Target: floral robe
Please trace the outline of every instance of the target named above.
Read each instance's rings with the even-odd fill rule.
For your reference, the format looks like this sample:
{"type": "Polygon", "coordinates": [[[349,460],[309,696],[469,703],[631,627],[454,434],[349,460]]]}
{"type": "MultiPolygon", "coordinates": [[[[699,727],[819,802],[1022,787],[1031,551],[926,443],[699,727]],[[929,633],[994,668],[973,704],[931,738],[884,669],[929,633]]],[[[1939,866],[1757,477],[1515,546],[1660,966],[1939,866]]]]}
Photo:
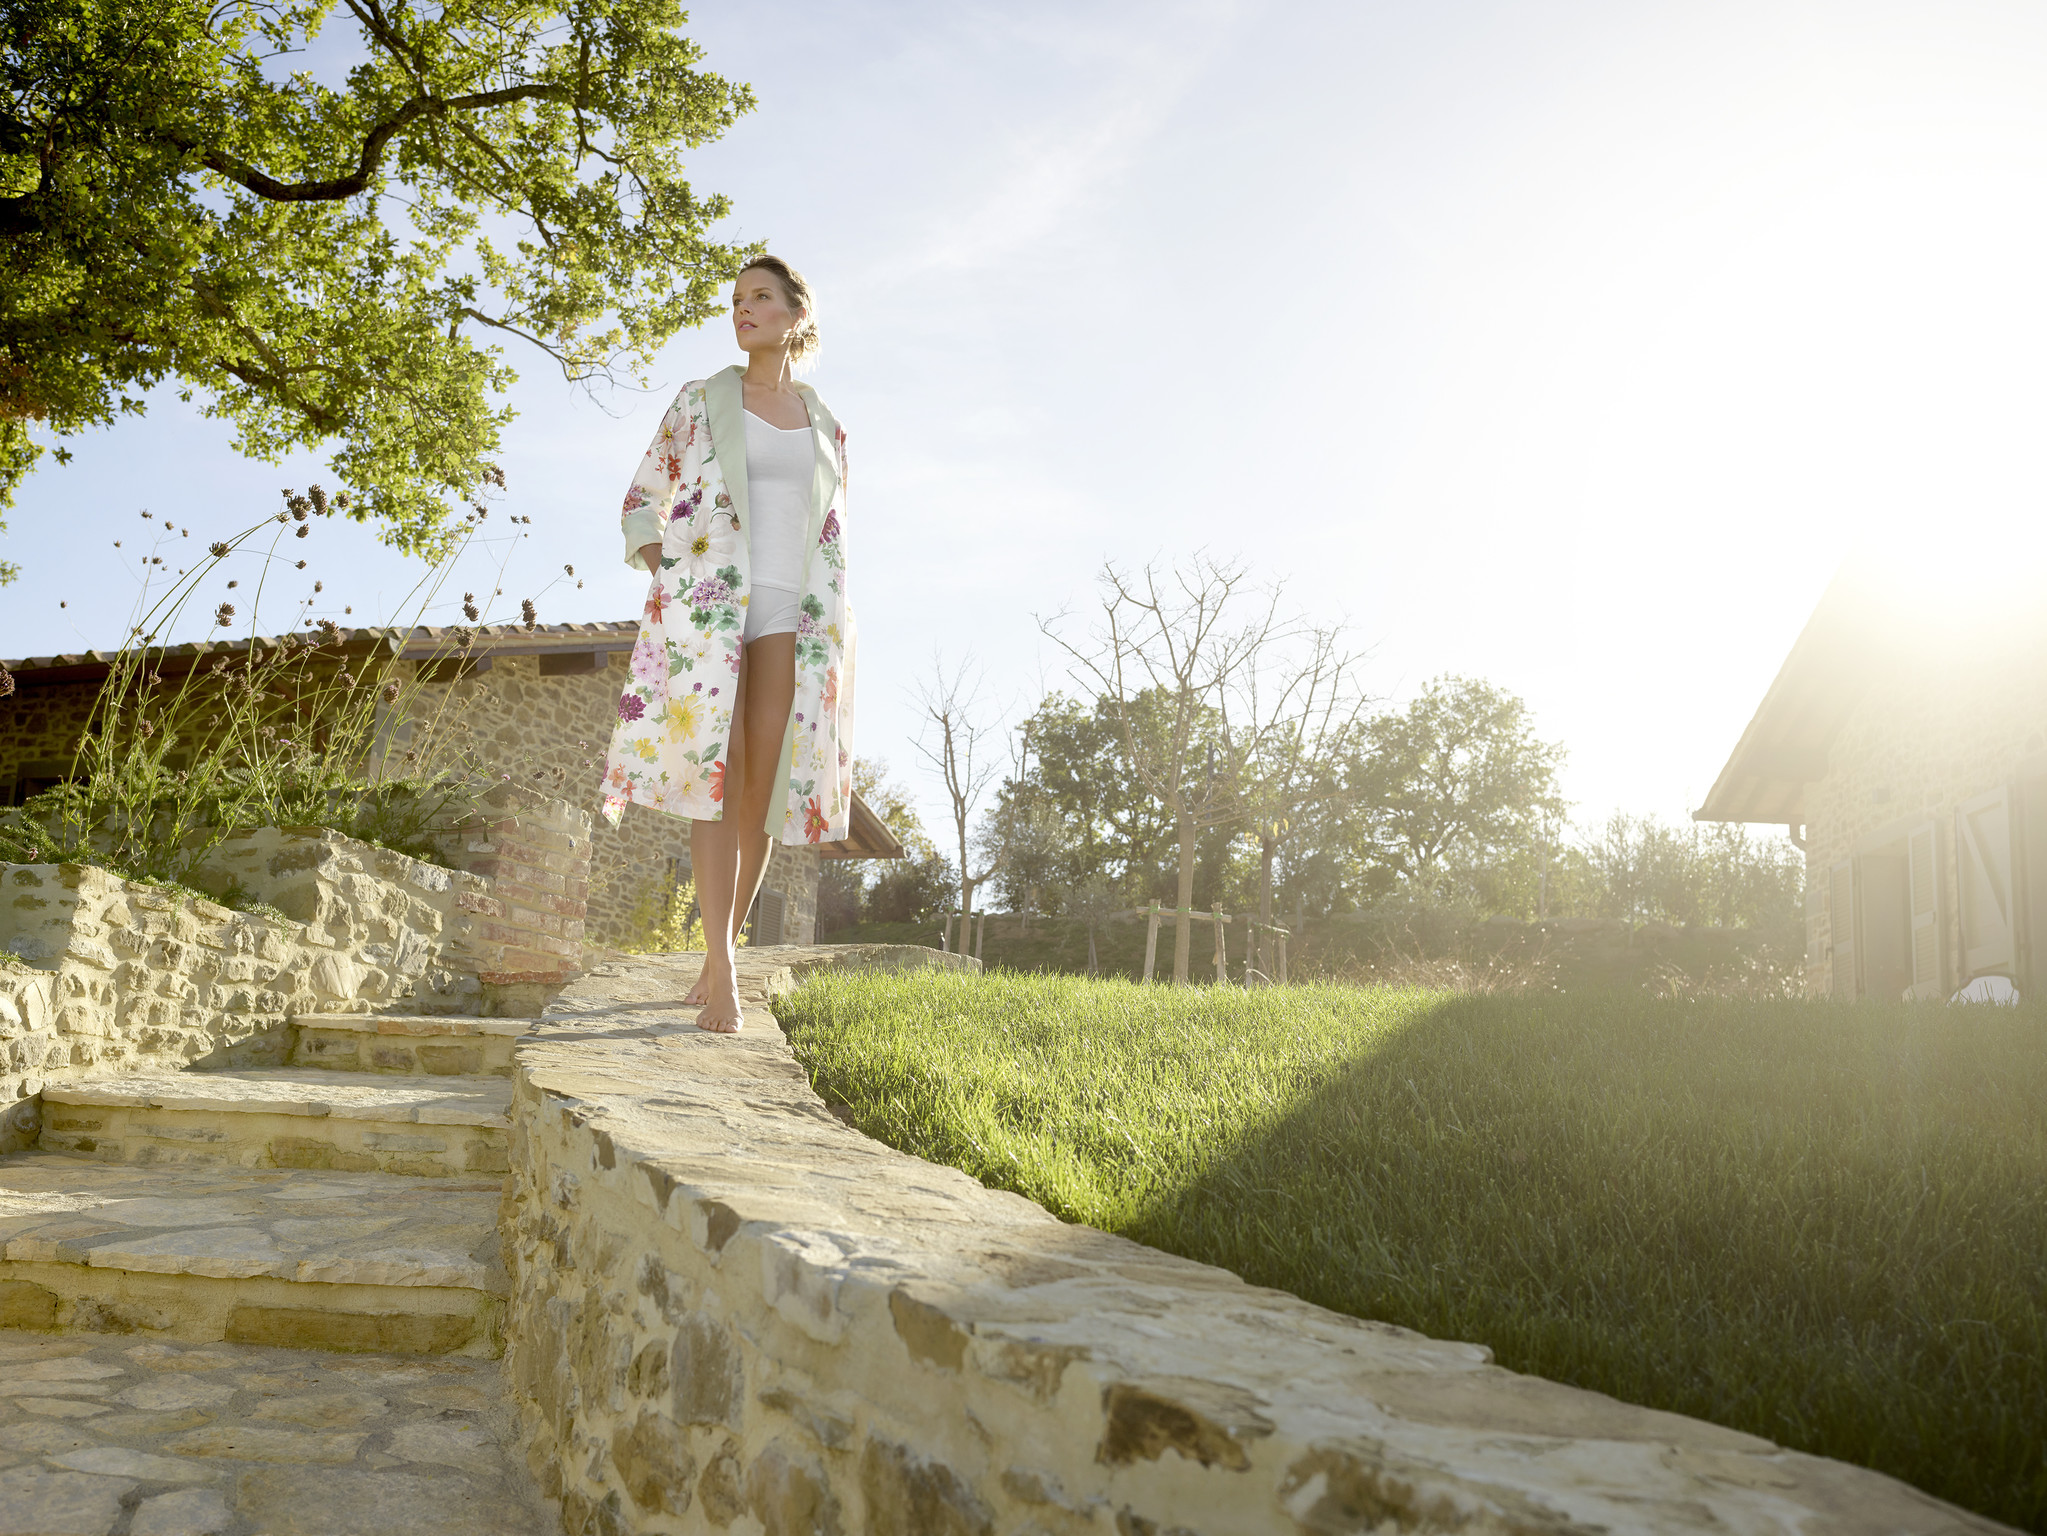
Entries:
{"type": "MultiPolygon", "coordinates": [[[[615,826],[629,801],[691,819],[719,820],[723,817],[724,777],[750,580],[741,369],[734,367],[684,386],[668,412],[626,496],[622,517],[628,563],[638,568],[640,546],[660,542],[660,570],[655,570],[606,762],[602,809],[615,826]]],[[[854,627],[847,595],[844,545],[845,435],[813,390],[798,384],[811,416],[816,462],[796,639],[795,692],[781,753],[787,768],[785,794],[770,809],[765,830],[786,843],[840,841],[847,837],[851,799],[854,627]]]]}

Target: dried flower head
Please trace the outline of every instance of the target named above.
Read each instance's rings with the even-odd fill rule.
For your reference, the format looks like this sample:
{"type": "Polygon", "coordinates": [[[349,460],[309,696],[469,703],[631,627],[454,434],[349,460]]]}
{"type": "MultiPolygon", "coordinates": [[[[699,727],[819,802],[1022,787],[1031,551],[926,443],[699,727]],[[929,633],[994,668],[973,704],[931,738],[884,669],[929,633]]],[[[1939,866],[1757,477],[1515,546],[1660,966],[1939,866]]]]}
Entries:
{"type": "Polygon", "coordinates": [[[228,589],[233,589],[237,588],[239,584],[237,580],[230,580],[226,585],[228,589]]]}
{"type": "Polygon", "coordinates": [[[324,582],[316,580],[314,584],[313,590],[316,594],[322,592],[324,588],[324,582]]]}
{"type": "Polygon", "coordinates": [[[0,698],[11,696],[15,692],[16,684],[13,676],[4,665],[0,665],[0,698]]]}
{"type": "Polygon", "coordinates": [[[302,524],[297,530],[296,536],[300,538],[304,538],[308,536],[310,532],[310,528],[308,524],[302,524]]]}
{"type": "Polygon", "coordinates": [[[345,689],[352,690],[356,685],[357,679],[344,668],[337,674],[336,681],[345,689]]]}
{"type": "Polygon", "coordinates": [[[223,602],[219,606],[214,617],[216,627],[225,627],[232,623],[237,613],[233,603],[223,602]]]}
{"type": "Polygon", "coordinates": [[[209,553],[216,558],[223,558],[229,554],[230,546],[224,542],[217,541],[209,545],[209,553]]]}
{"type": "Polygon", "coordinates": [[[566,574],[572,577],[575,575],[573,564],[565,564],[564,569],[566,574]]]}
{"type": "Polygon", "coordinates": [[[529,598],[521,601],[521,613],[524,626],[529,629],[533,628],[537,621],[537,608],[533,599],[529,598]]]}
{"type": "Polygon", "coordinates": [[[306,568],[307,562],[301,559],[300,561],[296,562],[295,569],[298,569],[302,570],[306,568]]]}
{"type": "Polygon", "coordinates": [[[466,619],[472,622],[477,621],[481,612],[473,601],[465,601],[462,611],[466,619]]]}
{"type": "Polygon", "coordinates": [[[153,514],[145,509],[140,512],[140,516],[146,519],[151,518],[153,514]]]}
{"type": "Polygon", "coordinates": [[[395,681],[388,681],[380,691],[381,698],[387,704],[396,702],[400,693],[400,685],[395,681]]]}
{"type": "Polygon", "coordinates": [[[328,515],[328,502],[324,490],[319,484],[315,483],[308,488],[308,496],[314,511],[323,516],[328,515]]]}

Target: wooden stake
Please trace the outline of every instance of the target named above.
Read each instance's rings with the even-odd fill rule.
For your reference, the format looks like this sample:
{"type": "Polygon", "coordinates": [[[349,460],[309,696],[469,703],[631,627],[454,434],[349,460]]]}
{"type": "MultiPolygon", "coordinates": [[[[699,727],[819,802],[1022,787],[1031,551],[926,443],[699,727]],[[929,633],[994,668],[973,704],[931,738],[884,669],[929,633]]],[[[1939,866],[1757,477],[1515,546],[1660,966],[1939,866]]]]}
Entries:
{"type": "Polygon", "coordinates": [[[984,953],[987,914],[985,910],[976,915],[975,934],[974,955],[977,960],[982,960],[984,953]]]}
{"type": "Polygon", "coordinates": [[[1160,919],[1160,908],[1155,900],[1149,910],[1143,979],[1147,985],[1154,980],[1160,919]]]}
{"type": "Polygon", "coordinates": [[[1214,926],[1215,944],[1215,951],[1214,955],[1217,985],[1227,984],[1226,918],[1219,908],[1212,911],[1211,918],[1214,926]]]}
{"type": "Polygon", "coordinates": [[[1287,933],[1282,931],[1276,937],[1278,983],[1284,985],[1288,983],[1287,933]]]}

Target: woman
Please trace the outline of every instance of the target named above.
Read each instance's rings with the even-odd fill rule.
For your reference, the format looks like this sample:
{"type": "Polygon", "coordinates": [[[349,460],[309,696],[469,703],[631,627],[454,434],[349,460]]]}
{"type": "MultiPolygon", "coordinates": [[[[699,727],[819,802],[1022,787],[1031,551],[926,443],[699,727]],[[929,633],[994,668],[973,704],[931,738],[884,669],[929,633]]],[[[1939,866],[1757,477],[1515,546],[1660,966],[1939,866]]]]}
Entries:
{"type": "Polygon", "coordinates": [[[847,598],[844,546],[845,436],[812,389],[793,380],[792,367],[817,351],[818,334],[809,286],[785,262],[765,255],[738,276],[730,311],[745,364],[683,386],[625,497],[623,517],[627,563],[654,577],[605,769],[604,812],[615,826],[629,802],[691,819],[691,867],[707,936],[707,962],[686,1003],[700,1004],[699,1029],[736,1034],[743,1023],[734,972],[733,945],[761,881],[774,839],[797,844],[845,839],[851,802],[853,617],[847,598]]]}

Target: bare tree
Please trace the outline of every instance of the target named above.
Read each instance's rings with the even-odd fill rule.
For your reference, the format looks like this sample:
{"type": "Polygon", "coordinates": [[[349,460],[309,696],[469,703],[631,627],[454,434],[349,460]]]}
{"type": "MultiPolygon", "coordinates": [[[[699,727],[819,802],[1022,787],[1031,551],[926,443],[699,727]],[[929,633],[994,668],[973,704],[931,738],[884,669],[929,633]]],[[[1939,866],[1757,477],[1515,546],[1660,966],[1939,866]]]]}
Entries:
{"type": "Polygon", "coordinates": [[[1088,976],[1096,979],[1100,973],[1097,937],[1118,907],[1115,889],[1106,876],[1093,874],[1071,885],[1066,892],[1067,912],[1085,925],[1088,938],[1088,976]]]}
{"type": "Polygon", "coordinates": [[[998,713],[982,698],[982,679],[970,656],[948,671],[942,656],[934,651],[930,674],[916,689],[917,700],[925,721],[915,746],[939,776],[948,794],[959,855],[958,862],[962,953],[976,889],[994,873],[992,865],[975,874],[970,863],[970,825],[979,802],[999,764],[992,760],[989,739],[999,727],[998,713]]]}
{"type": "Polygon", "coordinates": [[[1241,711],[1252,744],[1239,789],[1243,820],[1260,842],[1259,932],[1256,945],[1257,969],[1269,976],[1274,864],[1282,840],[1301,818],[1342,801],[1350,794],[1343,768],[1345,749],[1353,745],[1368,698],[1355,685],[1355,671],[1366,653],[1346,647],[1346,633],[1338,626],[1311,626],[1298,631],[1298,643],[1274,655],[1254,655],[1244,671],[1241,711]]]}
{"type": "Polygon", "coordinates": [[[1261,651],[1292,636],[1293,626],[1279,617],[1280,589],[1252,589],[1246,566],[1197,553],[1185,566],[1163,571],[1153,564],[1130,576],[1109,562],[1102,567],[1100,618],[1081,641],[1069,640],[1059,632],[1066,613],[1040,620],[1041,630],[1068,655],[1075,678],[1110,705],[1132,770],[1144,790],[1160,802],[1174,825],[1178,851],[1174,973],[1176,985],[1188,982],[1191,951],[1191,905],[1197,837],[1201,829],[1238,822],[1242,815],[1237,790],[1244,768],[1261,744],[1256,726],[1233,729],[1229,709],[1244,674],[1261,651]]]}

